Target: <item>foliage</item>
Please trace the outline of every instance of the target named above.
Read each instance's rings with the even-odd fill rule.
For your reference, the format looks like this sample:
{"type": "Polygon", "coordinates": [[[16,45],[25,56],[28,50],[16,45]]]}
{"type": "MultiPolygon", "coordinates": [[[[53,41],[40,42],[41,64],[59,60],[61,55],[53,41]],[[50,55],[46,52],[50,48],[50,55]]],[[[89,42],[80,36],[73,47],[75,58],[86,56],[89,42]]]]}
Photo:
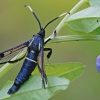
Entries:
{"type": "Polygon", "coordinates": [[[75,79],[79,76],[84,72],[84,66],[82,64],[78,63],[68,63],[64,64],[56,64],[52,65],[55,67],[53,67],[49,65],[46,66],[46,70],[48,77],[48,84],[46,85],[46,89],[44,89],[42,88],[40,76],[37,76],[38,72],[38,69],[36,69],[33,73],[37,75],[32,75],[28,81],[23,85],[19,91],[12,96],[8,95],[7,94],[8,89],[10,88],[13,82],[7,82],[4,86],[2,90],[0,92],[0,99],[9,100],[14,100],[12,99],[21,100],[19,99],[28,100],[32,100],[30,99],[39,100],[46,100],[53,96],[56,93],[61,90],[64,90],[68,88],[70,81],[74,80],[75,79]],[[54,71],[55,70],[57,71],[54,71]]]}
{"type": "MultiPolygon", "coordinates": [[[[82,64],[78,63],[68,63],[64,64],[54,64],[54,67],[52,67],[48,65],[46,66],[46,70],[48,77],[48,82],[47,87],[45,90],[41,88],[40,77],[41,76],[37,76],[38,74],[38,70],[34,70],[33,74],[29,80],[29,81],[26,82],[19,91],[12,96],[7,95],[7,91],[10,87],[12,83],[13,82],[7,82],[3,88],[0,92],[0,99],[9,100],[13,100],[13,98],[17,100],[19,100],[22,98],[28,100],[34,99],[35,100],[46,100],[48,99],[58,92],[58,91],[67,89],[67,86],[68,88],[70,81],[71,83],[73,79],[75,79],[81,75],[84,71],[84,67],[82,64]]],[[[65,17],[55,29],[57,33],[58,33],[63,26],[65,26],[73,32],[76,34],[72,35],[63,36],[55,37],[53,32],[45,41],[49,38],[53,39],[48,43],[58,43],[71,41],[88,40],[100,40],[99,31],[100,33],[100,6],[99,8],[100,3],[99,0],[80,0],[78,4],[69,12],[71,13],[65,16],[65,17]],[[76,12],[79,7],[84,3],[88,3],[90,5],[89,7],[78,12],[76,12]]],[[[15,65],[16,64],[10,65],[11,64],[6,64],[5,66],[0,69],[0,77],[1,77],[10,69],[6,69],[9,67],[9,68],[15,65]]],[[[19,55],[22,56],[22,54],[19,55]]]]}

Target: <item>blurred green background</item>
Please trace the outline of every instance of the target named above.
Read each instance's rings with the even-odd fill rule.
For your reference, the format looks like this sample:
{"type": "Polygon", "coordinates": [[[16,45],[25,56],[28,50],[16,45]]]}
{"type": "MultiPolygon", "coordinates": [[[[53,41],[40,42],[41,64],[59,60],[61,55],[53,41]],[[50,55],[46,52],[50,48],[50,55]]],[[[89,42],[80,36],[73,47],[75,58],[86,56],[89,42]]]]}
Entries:
{"type": "MultiPolygon", "coordinates": [[[[33,34],[36,34],[39,30],[38,24],[37,23],[35,19],[29,10],[30,9],[24,8],[25,3],[31,6],[32,7],[39,18],[42,24],[42,26],[45,26],[47,22],[64,12],[69,11],[73,6],[79,2],[79,0],[72,0],[74,1],[68,0],[0,0],[0,52],[1,52],[8,49],[13,47],[31,38],[33,34]]],[[[55,44],[48,45],[49,48],[50,46],[53,50],[53,54],[49,61],[52,65],[52,63],[57,63],[76,62],[80,62],[84,65],[86,66],[85,71],[83,75],[72,82],[71,83],[68,89],[57,94],[49,100],[100,100],[100,75],[98,71],[96,69],[95,62],[96,58],[100,53],[100,42],[92,41],[84,41],[78,42],[80,41],[76,42],[72,42],[55,44]]],[[[22,62],[18,64],[0,79],[0,90],[7,80],[14,80],[17,74],[21,67],[22,63],[22,62]]],[[[51,24],[46,30],[46,37],[50,35],[58,24],[62,19],[61,17],[60,19],[51,24]]],[[[65,35],[72,34],[65,26],[59,33],[59,35],[65,35]]],[[[88,4],[84,4],[79,10],[84,9],[82,8],[88,7],[88,4]]],[[[49,63],[48,62],[45,57],[45,63],[49,63]]]]}

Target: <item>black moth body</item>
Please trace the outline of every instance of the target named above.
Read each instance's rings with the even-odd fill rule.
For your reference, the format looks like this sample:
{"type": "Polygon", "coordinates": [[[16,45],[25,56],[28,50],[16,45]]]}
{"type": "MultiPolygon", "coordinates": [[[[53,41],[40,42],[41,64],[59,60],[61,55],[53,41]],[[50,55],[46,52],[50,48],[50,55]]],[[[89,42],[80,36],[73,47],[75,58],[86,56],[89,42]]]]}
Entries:
{"type": "MultiPolygon", "coordinates": [[[[49,51],[47,55],[47,58],[51,58],[50,57],[52,53],[52,49],[50,48],[44,48],[44,45],[52,39],[50,38],[48,38],[44,43],[45,35],[45,30],[48,25],[57,19],[63,16],[63,15],[70,14],[69,12],[66,12],[55,18],[49,22],[48,22],[44,28],[41,27],[41,24],[35,13],[33,11],[31,7],[27,5],[24,6],[28,7],[38,22],[40,29],[40,31],[35,35],[30,40],[23,43],[15,47],[0,53],[0,64],[10,63],[14,63],[19,61],[23,59],[24,58],[25,58],[24,62],[20,71],[15,79],[15,80],[12,86],[8,91],[8,94],[11,95],[18,91],[20,88],[24,83],[24,82],[28,80],[31,74],[34,70],[36,67],[37,65],[39,70],[39,71],[41,75],[42,85],[43,88],[45,88],[45,84],[47,84],[47,79],[46,74],[44,68],[44,51],[49,51]],[[27,48],[27,50],[26,54],[22,57],[18,59],[12,60],[13,56],[11,55],[17,56],[20,51],[24,49],[25,48],[27,48]],[[38,57],[40,60],[39,64],[38,62],[38,57]]],[[[57,33],[56,34],[56,29],[53,33],[54,37],[55,37],[57,33]]]]}
{"type": "MultiPolygon", "coordinates": [[[[24,83],[26,81],[30,78],[29,77],[36,67],[37,63],[38,64],[37,59],[40,54],[41,59],[42,59],[41,63],[43,63],[43,51],[47,49],[46,47],[44,50],[44,41],[45,33],[44,29],[41,29],[39,33],[38,33],[34,36],[33,37],[28,47],[27,52],[27,57],[26,55],[25,60],[22,67],[15,80],[14,83],[10,89],[9,88],[8,94],[12,94],[19,90],[19,89],[24,83]]],[[[46,75],[44,71],[43,66],[40,66],[43,68],[39,68],[41,67],[38,65],[39,69],[40,73],[42,73],[41,75],[43,88],[45,88],[45,81],[47,84],[46,79],[46,75]]],[[[50,53],[51,54],[50,52],[48,57],[50,57],[50,53]]]]}

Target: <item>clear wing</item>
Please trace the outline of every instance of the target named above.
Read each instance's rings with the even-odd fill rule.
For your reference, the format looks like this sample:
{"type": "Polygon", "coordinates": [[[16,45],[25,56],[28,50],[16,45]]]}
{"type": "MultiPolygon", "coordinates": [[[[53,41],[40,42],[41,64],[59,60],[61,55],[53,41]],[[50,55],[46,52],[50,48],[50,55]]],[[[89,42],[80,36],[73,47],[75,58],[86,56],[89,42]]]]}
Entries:
{"type": "Polygon", "coordinates": [[[3,57],[3,58],[0,59],[0,64],[11,63],[13,63],[21,60],[26,56],[20,57],[22,58],[17,59],[21,53],[25,52],[26,55],[27,47],[24,48],[19,50],[18,50],[8,55],[3,57]],[[15,57],[15,55],[16,57],[17,55],[16,60],[12,61],[10,60],[15,57]]]}
{"type": "Polygon", "coordinates": [[[5,64],[5,63],[13,63],[22,60],[25,57],[25,55],[22,57],[21,58],[18,58],[21,53],[25,53],[26,54],[28,46],[29,45],[30,41],[27,41],[15,47],[8,50],[7,50],[1,53],[0,53],[0,64],[5,64]],[[16,56],[17,56],[16,59],[14,61],[11,61],[12,58],[14,58],[16,56]],[[18,59],[17,58],[18,58],[18,59]]]}

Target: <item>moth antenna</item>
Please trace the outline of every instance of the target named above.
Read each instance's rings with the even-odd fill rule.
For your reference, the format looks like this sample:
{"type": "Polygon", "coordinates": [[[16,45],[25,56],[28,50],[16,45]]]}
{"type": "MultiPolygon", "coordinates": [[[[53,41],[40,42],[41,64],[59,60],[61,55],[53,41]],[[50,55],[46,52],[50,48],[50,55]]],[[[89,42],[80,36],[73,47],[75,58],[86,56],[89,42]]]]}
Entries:
{"type": "Polygon", "coordinates": [[[58,16],[49,22],[45,25],[44,29],[46,29],[47,26],[54,21],[63,16],[67,14],[71,14],[68,12],[66,12],[58,16]]]}
{"type": "Polygon", "coordinates": [[[39,25],[41,31],[41,24],[38,18],[32,9],[29,5],[25,5],[24,7],[28,7],[29,9],[32,13],[36,19],[39,25]]]}

